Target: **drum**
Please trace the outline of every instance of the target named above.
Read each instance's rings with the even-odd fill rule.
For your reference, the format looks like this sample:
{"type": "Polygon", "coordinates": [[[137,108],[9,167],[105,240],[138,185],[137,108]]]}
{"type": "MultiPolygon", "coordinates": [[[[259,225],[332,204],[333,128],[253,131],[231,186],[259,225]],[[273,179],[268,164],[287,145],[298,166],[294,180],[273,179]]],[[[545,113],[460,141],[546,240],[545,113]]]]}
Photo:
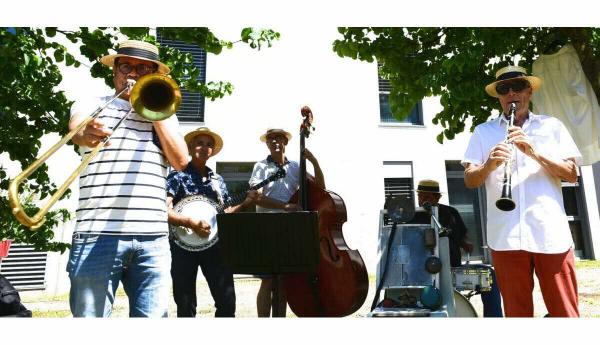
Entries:
{"type": "Polygon", "coordinates": [[[186,250],[191,251],[202,251],[214,245],[218,240],[218,231],[216,217],[220,209],[219,204],[203,195],[193,195],[181,199],[173,208],[175,212],[183,215],[201,219],[207,222],[211,227],[209,237],[201,237],[192,230],[185,227],[169,225],[170,237],[177,245],[186,250]]]}
{"type": "Polygon", "coordinates": [[[454,289],[454,299],[455,303],[456,317],[476,317],[478,316],[476,311],[467,298],[460,293],[454,289]]]}
{"type": "Polygon", "coordinates": [[[492,282],[491,268],[487,265],[470,265],[468,264],[463,266],[451,268],[452,272],[452,282],[455,289],[459,291],[471,290],[479,292],[486,291],[490,291],[492,282]]]}

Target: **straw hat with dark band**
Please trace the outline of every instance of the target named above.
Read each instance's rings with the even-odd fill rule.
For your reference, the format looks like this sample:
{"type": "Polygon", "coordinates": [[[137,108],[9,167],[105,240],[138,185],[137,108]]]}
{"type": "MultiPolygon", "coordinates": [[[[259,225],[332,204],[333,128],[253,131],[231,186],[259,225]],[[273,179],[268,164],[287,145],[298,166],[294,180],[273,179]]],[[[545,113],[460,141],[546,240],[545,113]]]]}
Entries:
{"type": "Polygon", "coordinates": [[[503,68],[502,68],[496,72],[496,80],[485,87],[485,91],[492,97],[498,97],[496,90],[496,84],[503,82],[508,80],[521,78],[527,80],[531,86],[533,91],[536,91],[542,85],[542,81],[539,77],[527,75],[527,70],[520,66],[508,66],[503,68]]]}
{"type": "Polygon", "coordinates": [[[113,67],[115,59],[121,57],[130,57],[153,62],[157,64],[159,73],[167,74],[170,72],[170,68],[161,62],[159,60],[159,52],[158,47],[150,43],[136,40],[128,40],[120,43],[116,54],[107,55],[99,59],[101,63],[109,67],[113,67]]]}
{"type": "Polygon", "coordinates": [[[262,135],[261,135],[260,139],[262,142],[266,142],[267,138],[267,136],[274,134],[282,134],[287,138],[288,142],[291,140],[292,136],[290,133],[282,129],[276,128],[270,128],[262,135]]]}
{"type": "Polygon", "coordinates": [[[438,181],[433,180],[423,180],[419,181],[418,186],[416,191],[419,192],[428,192],[432,193],[441,194],[438,181]]]}
{"type": "Polygon", "coordinates": [[[200,127],[186,134],[184,137],[185,142],[189,145],[190,141],[199,135],[207,135],[213,138],[214,142],[214,146],[213,151],[211,157],[219,153],[223,146],[223,141],[220,135],[212,131],[207,127],[200,127]]]}

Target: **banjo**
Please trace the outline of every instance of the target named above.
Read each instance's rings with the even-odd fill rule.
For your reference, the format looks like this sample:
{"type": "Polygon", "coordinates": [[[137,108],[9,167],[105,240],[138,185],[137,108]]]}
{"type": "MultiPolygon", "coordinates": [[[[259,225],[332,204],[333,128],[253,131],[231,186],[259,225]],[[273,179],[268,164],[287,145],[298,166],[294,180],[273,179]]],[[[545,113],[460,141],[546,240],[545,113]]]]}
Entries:
{"type": "Polygon", "coordinates": [[[231,201],[221,204],[203,195],[196,195],[188,196],[182,199],[173,207],[174,211],[182,215],[201,219],[207,222],[211,227],[211,233],[206,237],[201,237],[191,229],[185,227],[173,225],[169,225],[170,237],[177,245],[183,249],[194,252],[205,250],[214,245],[218,240],[218,230],[217,226],[216,215],[224,212],[224,210],[230,206],[238,204],[244,200],[248,191],[257,190],[269,183],[286,176],[285,170],[281,166],[278,170],[266,179],[251,187],[246,192],[234,196],[231,201]]]}

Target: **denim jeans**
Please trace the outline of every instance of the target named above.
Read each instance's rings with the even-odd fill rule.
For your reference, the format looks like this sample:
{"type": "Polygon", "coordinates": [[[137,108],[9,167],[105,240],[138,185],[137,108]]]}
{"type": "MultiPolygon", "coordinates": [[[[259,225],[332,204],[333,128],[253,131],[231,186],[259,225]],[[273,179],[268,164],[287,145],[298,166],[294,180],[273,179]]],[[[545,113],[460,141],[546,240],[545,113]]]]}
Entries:
{"type": "Polygon", "coordinates": [[[71,281],[70,298],[70,308],[74,317],[106,317],[110,316],[119,282],[123,282],[124,289],[129,299],[129,317],[166,317],[168,312],[170,278],[169,273],[171,259],[167,234],[161,236],[105,235],[74,234],[67,269],[71,281]]]}

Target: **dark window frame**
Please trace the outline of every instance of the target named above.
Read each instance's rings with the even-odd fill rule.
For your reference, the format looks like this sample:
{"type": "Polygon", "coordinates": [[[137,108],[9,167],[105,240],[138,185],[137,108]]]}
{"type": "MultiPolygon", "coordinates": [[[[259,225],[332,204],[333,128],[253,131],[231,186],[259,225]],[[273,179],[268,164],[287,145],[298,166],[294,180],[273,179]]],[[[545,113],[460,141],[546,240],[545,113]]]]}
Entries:
{"type": "MultiPolygon", "coordinates": [[[[480,188],[473,190],[473,198],[471,204],[473,208],[473,216],[472,223],[475,229],[468,228],[467,236],[470,242],[473,243],[474,248],[479,254],[470,256],[470,260],[481,260],[484,262],[489,262],[489,254],[487,250],[486,228],[485,224],[484,211],[485,199],[482,199],[482,194],[480,188]]],[[[448,188],[448,195],[449,205],[457,209],[466,224],[468,219],[462,210],[465,204],[457,204],[452,200],[456,200],[451,191],[453,185],[452,180],[459,180],[455,182],[464,184],[464,169],[459,161],[451,160],[445,160],[446,181],[448,188]]],[[[463,253],[463,262],[467,259],[467,255],[463,253]]]]}
{"type": "MultiPolygon", "coordinates": [[[[200,92],[191,92],[180,86],[182,95],[182,102],[177,112],[177,117],[180,122],[205,123],[205,98],[200,92]]],[[[197,80],[202,83],[206,83],[206,76],[207,58],[206,51],[198,46],[186,43],[182,41],[170,40],[163,38],[160,33],[160,28],[157,28],[157,42],[162,46],[167,46],[179,49],[182,52],[191,53],[193,58],[194,63],[200,70],[200,74],[197,80]]]]}
{"type": "Polygon", "coordinates": [[[389,104],[389,96],[391,89],[390,81],[379,76],[378,75],[379,97],[379,109],[380,107],[379,115],[381,124],[386,125],[391,125],[424,126],[422,103],[420,100],[411,110],[407,117],[402,121],[397,120],[392,113],[389,104]]]}
{"type": "Polygon", "coordinates": [[[581,175],[581,170],[576,182],[572,183],[561,181],[561,189],[563,197],[563,204],[575,246],[574,250],[577,257],[585,259],[592,258],[594,255],[591,240],[589,225],[589,221],[587,212],[581,175]],[[576,214],[571,213],[571,209],[567,203],[567,202],[571,201],[575,202],[576,214]],[[568,199],[565,197],[569,188],[573,189],[572,199],[568,199]],[[576,224],[578,224],[578,234],[573,231],[577,231],[576,224]]]}

